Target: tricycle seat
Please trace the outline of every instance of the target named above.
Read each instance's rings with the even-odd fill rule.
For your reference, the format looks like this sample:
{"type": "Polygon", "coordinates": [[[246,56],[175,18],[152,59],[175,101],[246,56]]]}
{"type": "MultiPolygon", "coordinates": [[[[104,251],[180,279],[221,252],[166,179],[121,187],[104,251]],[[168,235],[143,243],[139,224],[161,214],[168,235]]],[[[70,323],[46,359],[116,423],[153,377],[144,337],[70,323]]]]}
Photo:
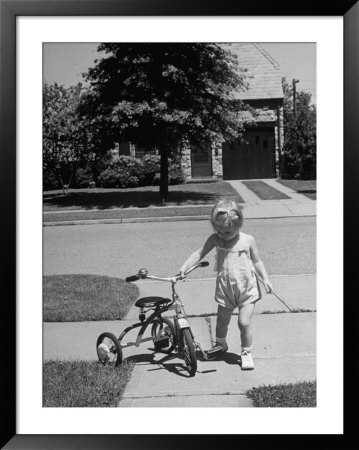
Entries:
{"type": "Polygon", "coordinates": [[[172,300],[168,298],[154,296],[150,296],[148,297],[144,297],[140,298],[135,302],[135,306],[138,307],[142,308],[147,307],[154,307],[167,304],[171,302],[172,300]]]}

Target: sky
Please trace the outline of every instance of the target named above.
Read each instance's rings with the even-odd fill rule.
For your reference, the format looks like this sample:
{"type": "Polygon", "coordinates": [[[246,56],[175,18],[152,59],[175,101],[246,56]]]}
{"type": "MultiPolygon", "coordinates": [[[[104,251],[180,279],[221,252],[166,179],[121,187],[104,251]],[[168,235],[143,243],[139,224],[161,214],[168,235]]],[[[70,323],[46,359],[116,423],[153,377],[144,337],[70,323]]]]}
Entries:
{"type": "MultiPolygon", "coordinates": [[[[55,82],[67,86],[73,85],[79,82],[86,84],[81,74],[94,64],[94,60],[103,56],[97,52],[98,43],[44,43],[43,64],[43,68],[44,80],[50,84],[55,82]]],[[[298,91],[306,91],[312,95],[312,102],[316,104],[316,43],[274,43],[259,43],[280,66],[282,74],[290,84],[293,78],[299,80],[296,86],[298,91]]]]}

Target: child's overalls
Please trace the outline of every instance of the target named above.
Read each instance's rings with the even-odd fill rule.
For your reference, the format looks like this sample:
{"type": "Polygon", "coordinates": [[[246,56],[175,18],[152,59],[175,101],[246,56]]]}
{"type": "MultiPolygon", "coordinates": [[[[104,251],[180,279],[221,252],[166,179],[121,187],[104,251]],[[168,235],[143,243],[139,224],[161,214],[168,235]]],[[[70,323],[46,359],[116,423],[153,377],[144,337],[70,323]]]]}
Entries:
{"type": "Polygon", "coordinates": [[[231,248],[224,248],[216,245],[217,254],[216,257],[216,263],[217,277],[216,284],[215,301],[224,307],[229,309],[240,308],[245,305],[256,301],[261,298],[261,293],[252,260],[251,261],[249,245],[241,232],[238,242],[231,248]]]}

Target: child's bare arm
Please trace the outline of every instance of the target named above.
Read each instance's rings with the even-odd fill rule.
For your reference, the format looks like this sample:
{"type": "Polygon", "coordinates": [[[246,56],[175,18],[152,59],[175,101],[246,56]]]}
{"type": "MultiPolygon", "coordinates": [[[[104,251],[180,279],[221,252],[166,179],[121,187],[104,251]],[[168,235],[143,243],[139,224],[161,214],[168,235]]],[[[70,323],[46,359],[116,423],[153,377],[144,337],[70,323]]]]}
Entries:
{"type": "Polygon", "coordinates": [[[259,256],[259,253],[257,245],[255,240],[251,235],[251,241],[250,245],[251,257],[255,268],[263,280],[265,287],[267,293],[268,293],[272,292],[273,288],[271,283],[267,272],[263,262],[259,256]]]}
{"type": "Polygon", "coordinates": [[[183,275],[188,269],[196,264],[213,249],[214,245],[213,235],[211,235],[202,247],[191,254],[187,260],[183,263],[179,271],[179,273],[183,275]]]}

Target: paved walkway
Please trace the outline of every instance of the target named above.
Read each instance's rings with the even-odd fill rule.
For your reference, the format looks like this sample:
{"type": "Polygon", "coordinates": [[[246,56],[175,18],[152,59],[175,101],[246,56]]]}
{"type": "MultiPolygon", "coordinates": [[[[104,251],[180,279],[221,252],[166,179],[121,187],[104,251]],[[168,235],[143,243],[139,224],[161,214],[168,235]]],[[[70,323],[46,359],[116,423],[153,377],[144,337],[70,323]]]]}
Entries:
{"type": "Polygon", "coordinates": [[[290,199],[276,200],[262,200],[241,181],[239,180],[227,180],[231,185],[239,194],[245,202],[243,206],[243,211],[246,218],[275,218],[301,216],[316,216],[316,201],[313,200],[277,182],[276,179],[263,179],[265,180],[260,180],[279,191],[287,195],[290,199]]]}

